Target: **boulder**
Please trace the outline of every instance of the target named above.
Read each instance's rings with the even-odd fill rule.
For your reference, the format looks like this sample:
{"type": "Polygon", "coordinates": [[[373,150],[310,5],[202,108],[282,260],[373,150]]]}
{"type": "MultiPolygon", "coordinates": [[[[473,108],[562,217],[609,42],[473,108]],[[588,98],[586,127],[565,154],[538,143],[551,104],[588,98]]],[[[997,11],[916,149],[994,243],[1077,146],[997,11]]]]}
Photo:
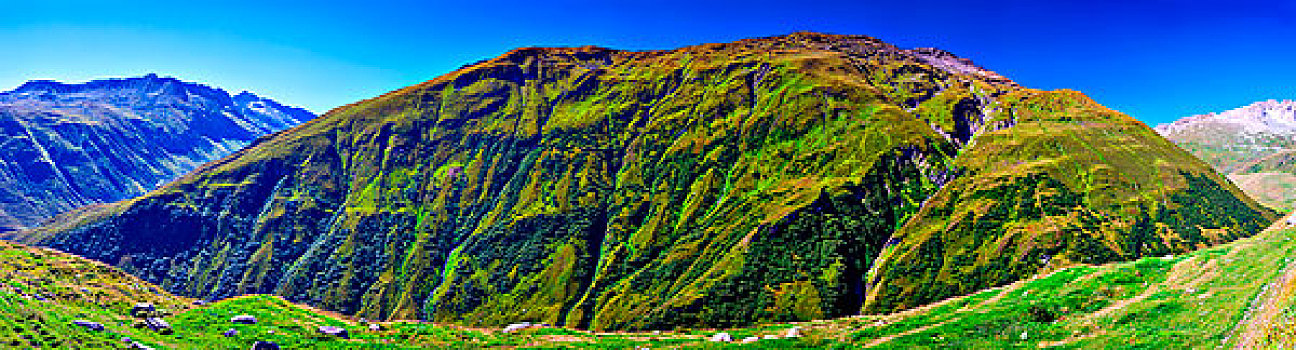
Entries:
{"type": "Polygon", "coordinates": [[[371,331],[378,331],[382,330],[382,328],[379,324],[373,323],[372,323],[368,325],[368,329],[371,331]]]}
{"type": "Polygon", "coordinates": [[[510,333],[532,328],[545,328],[550,326],[548,324],[538,323],[522,322],[508,325],[501,331],[504,333],[510,333]]]}
{"type": "Polygon", "coordinates": [[[251,350],[280,350],[279,344],[269,341],[257,341],[252,345],[251,350]]]}
{"type": "Polygon", "coordinates": [[[173,332],[169,323],[159,318],[147,318],[145,321],[145,325],[152,330],[161,334],[167,335],[173,332]]]}
{"type": "Polygon", "coordinates": [[[757,341],[761,339],[760,338],[755,336],[749,336],[751,337],[744,338],[742,341],[742,343],[752,343],[757,341]]]}
{"type": "Polygon", "coordinates": [[[349,337],[348,333],[346,329],[340,327],[328,326],[318,326],[318,332],[323,334],[345,339],[349,337]]]}
{"type": "Polygon", "coordinates": [[[238,333],[239,332],[235,329],[230,329],[223,333],[223,336],[228,337],[233,337],[237,335],[238,333]]]}
{"type": "Polygon", "coordinates": [[[733,340],[731,335],[727,333],[721,332],[723,333],[718,333],[710,337],[708,341],[717,342],[730,342],[733,340]]]}
{"type": "Polygon", "coordinates": [[[801,331],[801,327],[791,327],[793,328],[789,328],[785,334],[786,339],[787,338],[793,338],[800,337],[802,336],[801,331]]]}
{"type": "Polygon", "coordinates": [[[141,302],[134,305],[131,310],[131,315],[135,317],[146,317],[157,309],[150,303],[145,302],[141,302]]]}
{"type": "Polygon", "coordinates": [[[84,320],[73,320],[72,324],[83,327],[92,331],[102,331],[106,329],[102,324],[95,322],[84,320]]]}
{"type": "Polygon", "coordinates": [[[767,334],[762,337],[763,339],[770,340],[778,339],[779,337],[776,335],[771,334],[767,334]]]}
{"type": "Polygon", "coordinates": [[[253,324],[257,323],[257,319],[253,316],[249,315],[238,315],[231,318],[230,322],[240,324],[253,324]]]}

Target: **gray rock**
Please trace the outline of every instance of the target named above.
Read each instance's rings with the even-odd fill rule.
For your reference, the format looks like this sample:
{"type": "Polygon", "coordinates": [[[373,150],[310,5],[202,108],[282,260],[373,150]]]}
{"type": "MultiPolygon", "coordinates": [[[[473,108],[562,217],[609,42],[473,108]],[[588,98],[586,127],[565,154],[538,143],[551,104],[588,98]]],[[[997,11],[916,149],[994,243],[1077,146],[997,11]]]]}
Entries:
{"type": "Polygon", "coordinates": [[[340,327],[328,326],[319,326],[317,329],[319,333],[345,339],[350,337],[346,329],[340,327]]]}
{"type": "Polygon", "coordinates": [[[169,331],[171,327],[169,323],[159,318],[148,318],[144,321],[147,327],[154,331],[159,332],[169,331]]]}
{"type": "Polygon", "coordinates": [[[755,336],[749,336],[751,337],[744,338],[742,341],[742,343],[752,343],[757,341],[761,339],[760,338],[755,336]]]}
{"type": "Polygon", "coordinates": [[[709,341],[716,342],[729,342],[733,341],[732,336],[727,333],[722,332],[714,335],[709,338],[709,341]]]}
{"type": "Polygon", "coordinates": [[[222,334],[226,337],[233,337],[237,335],[238,333],[239,332],[235,329],[230,329],[225,332],[222,334]]]}
{"type": "Polygon", "coordinates": [[[368,329],[371,331],[378,331],[382,330],[382,329],[381,325],[374,323],[372,323],[368,325],[368,329]]]}
{"type": "Polygon", "coordinates": [[[238,315],[231,318],[230,322],[240,324],[256,324],[257,320],[254,316],[248,315],[238,315]]]}
{"type": "Polygon", "coordinates": [[[145,317],[155,311],[157,310],[151,303],[143,302],[134,305],[131,310],[131,315],[138,317],[145,317]]]}
{"type": "Polygon", "coordinates": [[[100,323],[84,320],[75,320],[71,322],[75,325],[83,327],[92,331],[104,331],[105,327],[100,323]]]}
{"type": "Polygon", "coordinates": [[[789,328],[785,334],[786,339],[787,338],[793,338],[800,337],[802,336],[801,331],[801,327],[791,327],[793,328],[789,328]]]}
{"type": "Polygon", "coordinates": [[[522,322],[508,325],[501,331],[504,333],[510,333],[532,328],[546,328],[550,325],[541,323],[522,322]]]}
{"type": "Polygon", "coordinates": [[[252,345],[251,350],[279,350],[280,348],[278,344],[270,341],[257,341],[252,345]]]}

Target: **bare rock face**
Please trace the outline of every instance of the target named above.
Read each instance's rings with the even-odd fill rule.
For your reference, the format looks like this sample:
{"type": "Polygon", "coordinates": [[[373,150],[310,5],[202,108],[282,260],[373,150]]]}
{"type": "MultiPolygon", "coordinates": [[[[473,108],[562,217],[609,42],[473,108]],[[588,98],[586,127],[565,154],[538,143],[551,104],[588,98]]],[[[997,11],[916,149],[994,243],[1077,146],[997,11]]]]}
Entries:
{"type": "Polygon", "coordinates": [[[31,81],[10,92],[0,93],[0,232],[33,226],[60,213],[91,204],[112,202],[140,195],[204,163],[224,156],[250,143],[258,137],[294,126],[315,117],[311,112],[282,105],[246,92],[233,96],[219,89],[151,74],[145,77],[94,81],[82,84],[66,84],[50,81],[31,81]]]}

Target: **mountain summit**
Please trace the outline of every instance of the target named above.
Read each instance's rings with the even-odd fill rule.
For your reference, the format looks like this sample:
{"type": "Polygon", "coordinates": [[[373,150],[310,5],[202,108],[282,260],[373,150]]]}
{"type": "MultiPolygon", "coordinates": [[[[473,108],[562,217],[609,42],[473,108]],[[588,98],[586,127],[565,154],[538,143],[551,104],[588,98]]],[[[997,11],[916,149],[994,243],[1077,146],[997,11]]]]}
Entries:
{"type": "Polygon", "coordinates": [[[1026,278],[1056,268],[1178,253],[1255,234],[1276,218],[1274,212],[1259,206],[1204,164],[1132,118],[1103,107],[1079,92],[1031,90],[952,54],[934,49],[902,49],[870,37],[800,33],[664,51],[630,52],[591,47],[518,49],[426,82],[336,109],[293,130],[273,135],[144,196],[24,233],[29,241],[107,261],[180,294],[213,299],[248,293],[268,293],[367,318],[415,318],[467,324],[499,325],[523,320],[597,329],[652,329],[814,319],[906,309],[1026,278]]]}
{"type": "Polygon", "coordinates": [[[28,82],[14,90],[0,94],[0,188],[0,230],[33,226],[59,213],[90,204],[111,202],[137,196],[204,163],[224,156],[248,144],[256,138],[296,125],[314,117],[312,113],[248,94],[232,97],[223,90],[150,74],[144,77],[100,80],[79,84],[68,84],[45,80],[28,82]]]}
{"type": "Polygon", "coordinates": [[[1210,164],[1223,173],[1255,199],[1271,207],[1286,211],[1296,208],[1296,192],[1289,190],[1296,187],[1296,101],[1286,100],[1267,100],[1223,112],[1185,117],[1172,123],[1157,126],[1156,131],[1210,164]]]}

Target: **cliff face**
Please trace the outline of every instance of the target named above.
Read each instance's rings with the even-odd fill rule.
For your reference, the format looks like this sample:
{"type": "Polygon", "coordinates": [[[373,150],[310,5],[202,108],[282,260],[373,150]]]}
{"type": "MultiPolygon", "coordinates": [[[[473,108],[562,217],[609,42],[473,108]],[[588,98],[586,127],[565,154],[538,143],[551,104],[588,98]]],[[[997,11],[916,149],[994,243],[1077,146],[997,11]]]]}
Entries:
{"type": "Polygon", "coordinates": [[[1178,252],[1253,234],[1275,218],[1201,163],[1133,119],[1102,107],[1077,92],[1030,90],[941,50],[903,50],[869,37],[801,34],[644,53],[595,48],[519,49],[421,84],[337,109],[298,128],[266,138],[140,198],[62,218],[48,227],[24,233],[29,240],[113,263],[180,294],[209,298],[263,292],[369,318],[420,318],[469,324],[495,324],[526,320],[600,329],[658,328],[808,319],[897,310],[1026,277],[1048,268],[1178,252]]]}
{"type": "Polygon", "coordinates": [[[65,84],[48,81],[32,81],[13,91],[0,94],[0,227],[13,229],[33,226],[59,213],[89,204],[110,202],[137,196],[194,169],[201,164],[229,154],[261,136],[293,126],[314,117],[310,112],[284,106],[248,93],[232,97],[222,90],[150,75],[139,78],[94,81],[83,84],[65,84]]]}

